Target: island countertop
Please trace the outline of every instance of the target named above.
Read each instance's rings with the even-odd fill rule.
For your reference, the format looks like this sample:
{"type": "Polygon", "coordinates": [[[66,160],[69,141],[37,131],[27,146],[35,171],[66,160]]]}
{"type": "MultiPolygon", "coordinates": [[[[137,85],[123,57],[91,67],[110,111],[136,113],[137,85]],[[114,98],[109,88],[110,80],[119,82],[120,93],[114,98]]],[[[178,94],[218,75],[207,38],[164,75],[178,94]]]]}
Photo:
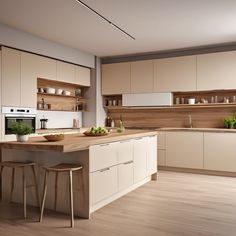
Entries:
{"type": "Polygon", "coordinates": [[[31,138],[26,142],[1,142],[0,145],[1,148],[10,149],[24,150],[29,151],[46,151],[65,152],[63,153],[88,150],[91,145],[101,144],[105,143],[118,141],[152,135],[157,135],[157,131],[143,130],[130,130],[126,129],[123,133],[117,133],[116,131],[112,131],[107,135],[103,136],[99,136],[93,137],[78,133],[79,134],[71,134],[65,135],[65,139],[61,141],[55,142],[49,142],[43,137],[35,137],[31,138]]]}

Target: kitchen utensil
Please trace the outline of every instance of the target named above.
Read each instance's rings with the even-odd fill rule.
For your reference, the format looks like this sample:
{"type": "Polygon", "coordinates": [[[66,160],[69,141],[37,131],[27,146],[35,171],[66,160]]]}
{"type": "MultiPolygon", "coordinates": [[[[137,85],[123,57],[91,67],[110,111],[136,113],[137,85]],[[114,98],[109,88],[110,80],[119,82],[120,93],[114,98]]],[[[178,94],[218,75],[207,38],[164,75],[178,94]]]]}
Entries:
{"type": "Polygon", "coordinates": [[[64,140],[64,134],[51,134],[49,135],[44,135],[43,137],[48,141],[52,142],[64,140]]]}
{"type": "Polygon", "coordinates": [[[188,104],[192,104],[191,105],[195,104],[195,98],[189,98],[188,100],[188,104]]]}
{"type": "Polygon", "coordinates": [[[64,90],[63,93],[63,95],[70,96],[71,94],[71,92],[69,91],[64,90]]]}
{"type": "Polygon", "coordinates": [[[116,106],[117,105],[117,101],[115,100],[113,100],[112,103],[113,106],[116,106]]]}
{"type": "Polygon", "coordinates": [[[63,89],[57,88],[56,90],[56,94],[59,95],[61,95],[63,91],[63,89]]]}
{"type": "Polygon", "coordinates": [[[77,89],[76,91],[75,89],[75,96],[81,97],[81,91],[82,93],[81,89],[77,89]]]}
{"type": "Polygon", "coordinates": [[[47,125],[48,119],[42,118],[41,120],[40,118],[41,128],[42,129],[47,129],[47,125]]]}
{"type": "Polygon", "coordinates": [[[51,94],[55,94],[56,89],[54,88],[53,88],[47,87],[49,88],[45,88],[46,93],[51,94]]]}

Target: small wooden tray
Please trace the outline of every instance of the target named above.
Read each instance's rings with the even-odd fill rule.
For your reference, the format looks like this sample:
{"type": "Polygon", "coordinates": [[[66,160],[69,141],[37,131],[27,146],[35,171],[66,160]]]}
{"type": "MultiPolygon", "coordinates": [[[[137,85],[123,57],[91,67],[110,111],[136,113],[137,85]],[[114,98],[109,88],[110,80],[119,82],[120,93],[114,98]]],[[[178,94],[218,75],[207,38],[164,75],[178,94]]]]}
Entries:
{"type": "Polygon", "coordinates": [[[54,142],[64,140],[64,135],[45,135],[43,136],[47,141],[51,142],[54,142]]]}

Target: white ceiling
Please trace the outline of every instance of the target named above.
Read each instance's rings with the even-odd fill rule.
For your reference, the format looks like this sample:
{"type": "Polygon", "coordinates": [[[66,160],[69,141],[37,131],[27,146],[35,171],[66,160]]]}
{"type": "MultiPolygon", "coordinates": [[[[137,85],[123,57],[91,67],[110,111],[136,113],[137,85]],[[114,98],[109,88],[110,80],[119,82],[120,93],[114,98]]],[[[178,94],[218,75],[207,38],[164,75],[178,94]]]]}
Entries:
{"type": "Polygon", "coordinates": [[[79,4],[74,0],[0,0],[0,22],[35,35],[79,49],[93,54],[99,56],[107,56],[129,54],[181,48],[212,44],[231,42],[236,41],[236,0],[84,0],[84,2],[90,6],[123,29],[136,38],[136,40],[131,39],[101,19],[79,4]]]}

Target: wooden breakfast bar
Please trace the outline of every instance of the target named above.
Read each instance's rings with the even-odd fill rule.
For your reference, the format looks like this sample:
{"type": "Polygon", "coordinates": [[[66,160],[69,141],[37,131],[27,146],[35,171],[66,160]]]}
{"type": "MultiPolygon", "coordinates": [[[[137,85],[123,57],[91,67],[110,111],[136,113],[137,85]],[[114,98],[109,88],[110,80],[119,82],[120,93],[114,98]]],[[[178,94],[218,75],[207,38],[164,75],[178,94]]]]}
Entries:
{"type": "MultiPolygon", "coordinates": [[[[89,218],[91,213],[140,186],[151,180],[157,179],[157,131],[133,130],[127,130],[121,134],[114,131],[105,136],[93,137],[88,137],[82,134],[74,134],[66,135],[64,140],[57,142],[48,142],[42,137],[35,137],[26,142],[4,142],[0,143],[0,161],[31,161],[36,163],[37,167],[37,176],[40,198],[42,197],[43,181],[44,171],[42,167],[46,167],[62,163],[79,164],[83,165],[82,180],[78,176],[74,176],[74,214],[82,218],[89,218]]],[[[60,173],[58,180],[58,202],[56,211],[69,213],[68,178],[64,173],[60,173]]],[[[10,182],[11,171],[6,168],[3,173],[1,184],[1,195],[3,200],[9,199],[10,190],[10,182]]],[[[54,209],[55,185],[55,175],[49,177],[48,190],[45,207],[49,209],[54,209]]],[[[15,188],[12,201],[22,203],[22,179],[21,174],[16,172],[15,177],[16,181],[15,188]]],[[[34,205],[38,205],[32,189],[28,188],[27,193],[28,197],[27,204],[34,205]]],[[[30,175],[28,179],[33,179],[30,175]]]]}

